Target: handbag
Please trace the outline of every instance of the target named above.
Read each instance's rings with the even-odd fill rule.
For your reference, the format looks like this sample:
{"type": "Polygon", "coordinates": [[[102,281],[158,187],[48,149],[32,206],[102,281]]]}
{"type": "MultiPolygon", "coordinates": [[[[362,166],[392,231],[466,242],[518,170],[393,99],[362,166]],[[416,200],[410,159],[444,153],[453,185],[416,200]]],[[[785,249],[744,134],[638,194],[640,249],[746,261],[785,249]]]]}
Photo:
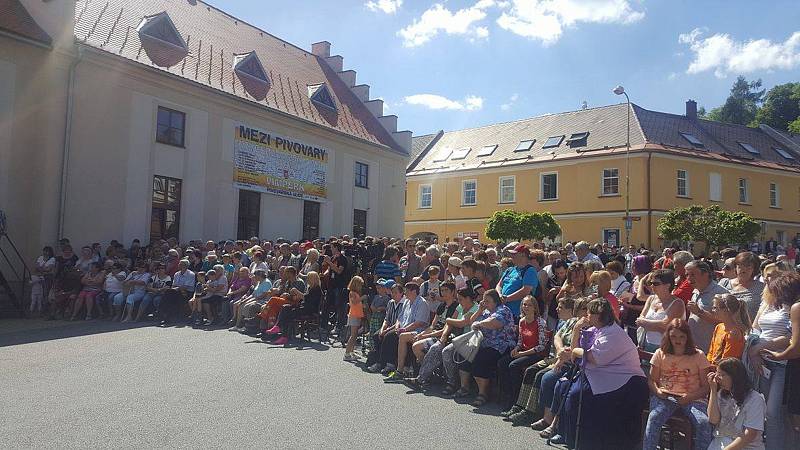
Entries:
{"type": "Polygon", "coordinates": [[[483,333],[479,330],[472,330],[452,339],[452,344],[454,347],[453,362],[457,364],[461,364],[465,362],[473,362],[477,353],[480,348],[481,341],[483,340],[483,333]]]}

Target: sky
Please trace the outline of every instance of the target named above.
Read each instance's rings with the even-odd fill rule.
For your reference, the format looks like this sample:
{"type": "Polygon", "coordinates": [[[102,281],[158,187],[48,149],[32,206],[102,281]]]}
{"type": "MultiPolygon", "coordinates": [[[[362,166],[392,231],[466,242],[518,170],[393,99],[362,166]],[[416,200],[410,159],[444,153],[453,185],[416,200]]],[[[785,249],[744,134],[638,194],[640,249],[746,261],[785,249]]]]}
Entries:
{"type": "Polygon", "coordinates": [[[584,100],[591,107],[618,103],[622,99],[611,92],[616,85],[622,85],[634,103],[647,109],[683,114],[687,98],[709,109],[724,102],[737,75],[763,80],[765,88],[800,79],[800,1],[713,0],[226,0],[207,0],[211,4],[282,39],[309,50],[312,43],[325,40],[332,43],[331,53],[344,56],[344,68],[357,71],[357,83],[371,85],[370,96],[385,100],[385,113],[398,115],[398,130],[412,130],[415,136],[580,109],[584,100]]]}

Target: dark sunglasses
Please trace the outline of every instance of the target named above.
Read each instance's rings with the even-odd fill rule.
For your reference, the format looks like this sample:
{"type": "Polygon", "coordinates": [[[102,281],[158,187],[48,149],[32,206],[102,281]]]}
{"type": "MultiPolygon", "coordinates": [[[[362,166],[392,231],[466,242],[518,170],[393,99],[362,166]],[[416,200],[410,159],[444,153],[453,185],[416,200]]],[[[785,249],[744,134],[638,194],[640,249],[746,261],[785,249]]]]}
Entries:
{"type": "Polygon", "coordinates": [[[649,286],[653,286],[654,287],[659,286],[665,284],[659,281],[652,282],[652,281],[648,283],[649,286]]]}

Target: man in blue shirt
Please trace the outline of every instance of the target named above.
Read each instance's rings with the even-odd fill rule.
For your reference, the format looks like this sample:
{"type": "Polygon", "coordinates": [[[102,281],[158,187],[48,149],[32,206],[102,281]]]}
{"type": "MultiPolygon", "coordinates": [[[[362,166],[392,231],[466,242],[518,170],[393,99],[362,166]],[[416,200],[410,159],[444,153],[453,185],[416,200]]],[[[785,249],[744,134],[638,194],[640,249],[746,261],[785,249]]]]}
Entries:
{"type": "Polygon", "coordinates": [[[534,267],[530,265],[530,250],[525,244],[519,244],[512,250],[507,251],[512,255],[515,266],[509,268],[502,274],[498,283],[496,289],[501,295],[501,301],[510,308],[516,319],[520,317],[520,307],[522,299],[528,295],[532,295],[539,283],[537,271],[534,267]]]}
{"type": "Polygon", "coordinates": [[[397,247],[387,247],[384,252],[383,260],[376,265],[374,272],[374,276],[379,279],[382,278],[388,280],[393,280],[397,283],[401,282],[402,274],[398,263],[399,259],[399,253],[397,247]]]}

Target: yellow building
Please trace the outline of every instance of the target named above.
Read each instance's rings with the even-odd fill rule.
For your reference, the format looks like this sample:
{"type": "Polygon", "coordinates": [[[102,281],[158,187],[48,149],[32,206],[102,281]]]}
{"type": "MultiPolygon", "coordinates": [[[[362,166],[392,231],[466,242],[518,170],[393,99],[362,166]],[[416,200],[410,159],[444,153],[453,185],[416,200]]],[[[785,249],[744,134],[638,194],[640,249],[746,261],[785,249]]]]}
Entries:
{"type": "Polygon", "coordinates": [[[762,223],[762,241],[773,237],[785,245],[800,233],[800,136],[781,133],[767,126],[752,128],[698,119],[695,101],[686,102],[686,116],[646,110],[634,104],[630,108],[630,154],[626,157],[627,104],[619,104],[413,138],[412,161],[407,171],[405,236],[431,233],[443,241],[469,236],[484,240],[487,217],[502,209],[551,212],[562,227],[561,242],[581,240],[625,244],[626,176],[630,170],[630,244],[660,247],[664,244],[656,229],[658,219],[669,209],[697,204],[718,204],[726,210],[743,210],[762,223]]]}

